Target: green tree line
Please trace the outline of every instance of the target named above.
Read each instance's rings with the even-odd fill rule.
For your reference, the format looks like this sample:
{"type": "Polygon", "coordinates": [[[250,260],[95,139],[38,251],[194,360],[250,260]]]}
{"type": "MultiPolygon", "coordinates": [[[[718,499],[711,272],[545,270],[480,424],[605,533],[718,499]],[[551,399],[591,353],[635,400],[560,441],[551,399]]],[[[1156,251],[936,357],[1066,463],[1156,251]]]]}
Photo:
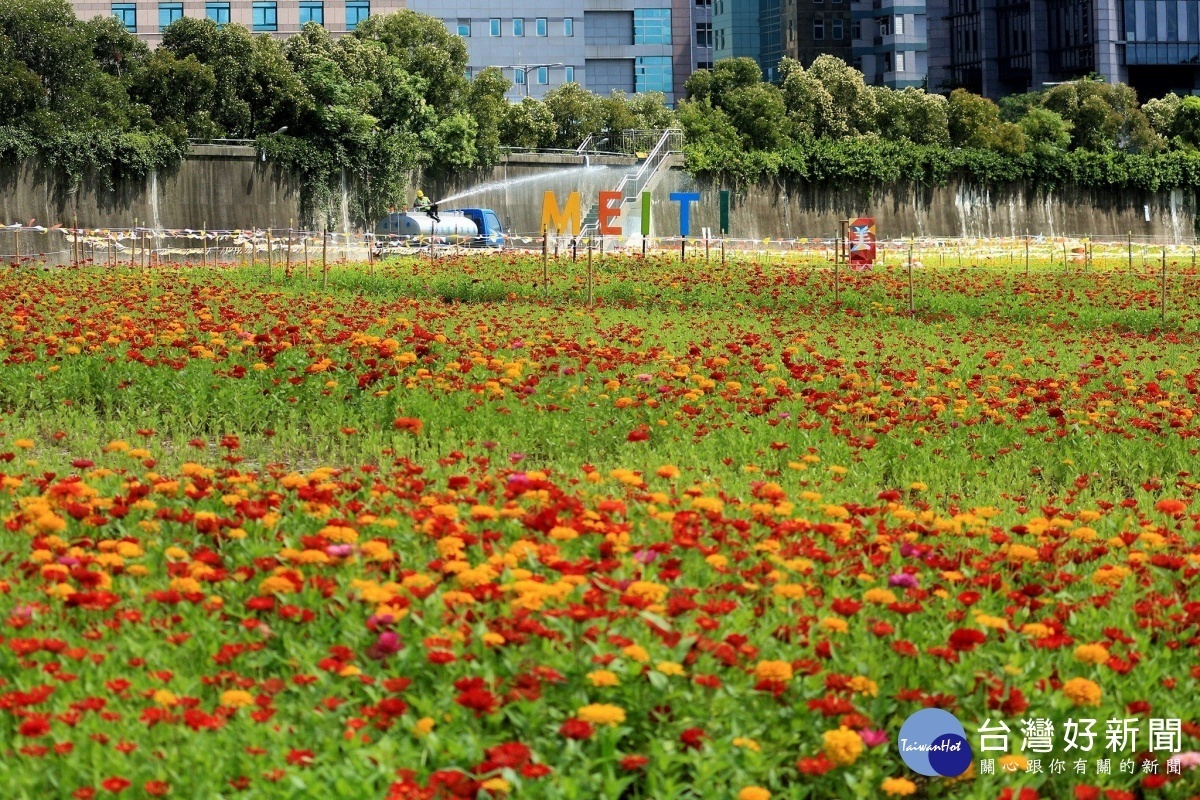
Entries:
{"type": "Polygon", "coordinates": [[[537,99],[505,100],[512,84],[496,67],[467,78],[466,44],[439,20],[408,11],[369,17],[351,34],[336,39],[316,23],[283,40],[205,19],[181,18],[169,26],[153,51],[111,16],[79,21],[65,0],[0,0],[0,162],[12,164],[37,153],[72,185],[87,179],[107,184],[174,164],[186,154],[188,138],[252,139],[276,162],[302,175],[306,213],[324,210],[343,178],[353,182],[356,218],[370,221],[406,199],[408,175],[459,173],[496,164],[505,147],[572,148],[591,134],[611,142],[626,128],[684,127],[688,170],[735,183],[781,178],[821,183],[917,181],[938,183],[958,174],[989,184],[1029,179],[1047,187],[1068,184],[1156,189],[1200,183],[1200,98],[1171,96],[1140,105],[1131,87],[1084,80],[1006,99],[999,104],[959,89],[944,97],[915,89],[893,90],[865,85],[862,75],[834,57],[822,56],[809,68],[785,59],[779,85],[766,83],[754,61],[733,58],[690,76],[686,98],[671,110],[661,94],[599,96],[572,82],[537,99]]]}

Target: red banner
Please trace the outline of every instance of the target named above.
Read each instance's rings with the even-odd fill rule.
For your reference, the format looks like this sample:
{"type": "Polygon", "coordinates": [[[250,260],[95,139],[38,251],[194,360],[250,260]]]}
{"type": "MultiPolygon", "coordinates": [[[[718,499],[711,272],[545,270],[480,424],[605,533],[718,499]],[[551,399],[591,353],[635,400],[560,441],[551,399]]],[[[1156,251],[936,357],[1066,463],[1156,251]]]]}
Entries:
{"type": "Polygon", "coordinates": [[[864,270],[869,268],[874,263],[876,256],[876,234],[874,218],[858,218],[850,221],[848,232],[848,240],[849,264],[852,268],[864,270]]]}

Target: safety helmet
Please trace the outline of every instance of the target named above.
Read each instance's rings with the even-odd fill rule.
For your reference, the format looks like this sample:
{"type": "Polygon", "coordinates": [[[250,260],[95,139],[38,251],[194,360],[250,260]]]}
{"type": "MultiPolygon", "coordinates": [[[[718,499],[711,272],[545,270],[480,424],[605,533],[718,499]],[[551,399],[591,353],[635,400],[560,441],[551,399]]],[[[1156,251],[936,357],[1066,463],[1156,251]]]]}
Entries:
{"type": "Polygon", "coordinates": [[[416,193],[417,196],[420,197],[424,197],[424,195],[423,193],[419,188],[416,193]]]}

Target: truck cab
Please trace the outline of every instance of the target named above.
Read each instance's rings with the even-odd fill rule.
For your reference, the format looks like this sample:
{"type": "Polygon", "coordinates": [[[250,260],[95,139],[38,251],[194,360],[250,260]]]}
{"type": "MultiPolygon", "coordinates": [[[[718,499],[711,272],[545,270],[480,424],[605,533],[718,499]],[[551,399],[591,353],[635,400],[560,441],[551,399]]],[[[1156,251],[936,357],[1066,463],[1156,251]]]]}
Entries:
{"type": "Polygon", "coordinates": [[[473,208],[453,209],[454,212],[462,214],[477,225],[480,235],[479,246],[492,247],[502,247],[504,243],[504,231],[497,214],[492,209],[473,208]]]}

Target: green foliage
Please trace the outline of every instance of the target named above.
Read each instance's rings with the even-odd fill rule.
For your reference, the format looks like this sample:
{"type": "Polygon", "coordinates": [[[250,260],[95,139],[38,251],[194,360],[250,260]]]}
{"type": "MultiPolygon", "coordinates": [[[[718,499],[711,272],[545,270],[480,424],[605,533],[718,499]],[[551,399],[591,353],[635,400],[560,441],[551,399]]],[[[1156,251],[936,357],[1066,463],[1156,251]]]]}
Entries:
{"type": "Polygon", "coordinates": [[[1171,122],[1171,131],[1183,143],[1194,148],[1200,145],[1200,97],[1189,96],[1180,102],[1171,122]]]}

